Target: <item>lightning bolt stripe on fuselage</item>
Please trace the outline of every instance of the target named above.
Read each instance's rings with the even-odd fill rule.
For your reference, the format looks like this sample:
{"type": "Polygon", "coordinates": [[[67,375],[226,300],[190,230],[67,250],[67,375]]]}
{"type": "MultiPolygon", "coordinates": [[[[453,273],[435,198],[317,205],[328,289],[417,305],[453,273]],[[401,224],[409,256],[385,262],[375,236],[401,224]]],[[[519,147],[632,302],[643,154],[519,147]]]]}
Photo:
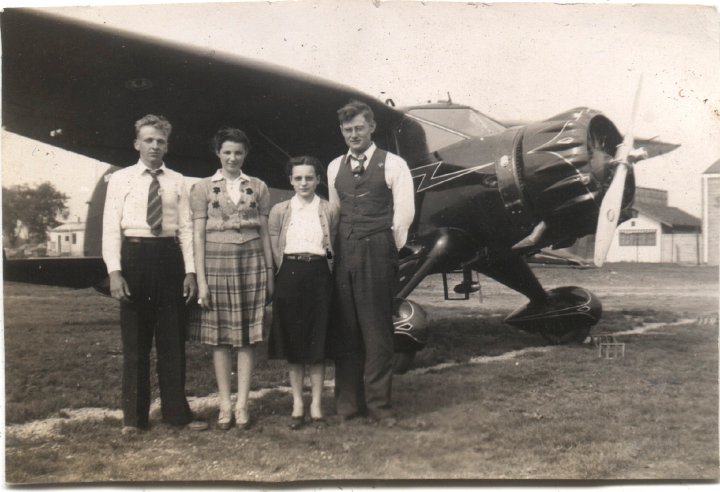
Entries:
{"type": "Polygon", "coordinates": [[[494,162],[485,163],[472,167],[437,176],[436,175],[439,169],[444,163],[443,161],[439,161],[425,165],[412,169],[412,174],[414,179],[421,179],[417,186],[416,192],[422,192],[466,175],[494,165],[494,162]]]}

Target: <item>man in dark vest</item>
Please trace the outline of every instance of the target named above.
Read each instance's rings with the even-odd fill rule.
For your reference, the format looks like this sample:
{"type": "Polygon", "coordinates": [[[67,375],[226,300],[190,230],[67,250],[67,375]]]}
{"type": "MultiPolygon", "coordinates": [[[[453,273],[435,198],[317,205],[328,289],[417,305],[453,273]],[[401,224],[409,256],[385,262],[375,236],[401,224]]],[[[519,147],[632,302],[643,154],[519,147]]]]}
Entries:
{"type": "Polygon", "coordinates": [[[374,421],[383,421],[391,426],[394,421],[391,405],[391,387],[394,355],[393,344],[393,300],[398,269],[398,250],[404,246],[414,215],[414,189],[412,177],[405,159],[376,147],[371,138],[376,126],[372,109],[362,102],[352,101],[338,110],[341,132],[349,149],[347,153],[333,160],[327,169],[330,203],[340,208],[340,222],[336,247],[335,278],[338,325],[331,330],[330,351],[336,363],[335,390],[337,413],[343,420],[366,415],[374,421]]]}

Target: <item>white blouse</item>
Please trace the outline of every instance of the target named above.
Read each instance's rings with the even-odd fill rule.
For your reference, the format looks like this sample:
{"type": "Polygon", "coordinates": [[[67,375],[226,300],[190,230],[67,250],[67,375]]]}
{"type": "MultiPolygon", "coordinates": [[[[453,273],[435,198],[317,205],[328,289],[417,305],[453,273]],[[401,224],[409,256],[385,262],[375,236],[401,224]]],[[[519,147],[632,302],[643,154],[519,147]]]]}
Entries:
{"type": "Polygon", "coordinates": [[[242,174],[236,178],[231,180],[232,179],[225,178],[226,182],[226,188],[228,195],[234,204],[237,205],[240,200],[241,194],[240,189],[243,178],[242,174]]]}
{"type": "Polygon", "coordinates": [[[290,202],[291,211],[290,220],[287,231],[285,248],[283,254],[314,254],[325,256],[326,253],[323,248],[323,233],[319,216],[319,208],[320,200],[316,195],[309,204],[305,203],[295,195],[290,202]]]}

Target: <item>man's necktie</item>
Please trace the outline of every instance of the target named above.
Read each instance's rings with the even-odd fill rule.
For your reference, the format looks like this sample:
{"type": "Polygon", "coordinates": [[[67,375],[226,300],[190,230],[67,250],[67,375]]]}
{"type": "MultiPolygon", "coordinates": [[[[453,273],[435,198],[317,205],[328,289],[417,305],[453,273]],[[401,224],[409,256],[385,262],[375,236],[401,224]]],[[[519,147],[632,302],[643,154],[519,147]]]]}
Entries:
{"type": "Polygon", "coordinates": [[[160,184],[157,176],[163,173],[163,169],[159,169],[155,170],[146,170],[152,176],[152,181],[149,188],[147,206],[147,222],[151,229],[152,234],[156,236],[160,235],[162,232],[162,200],[159,192],[160,190],[160,184]]]}
{"type": "Polygon", "coordinates": [[[351,170],[354,176],[357,177],[361,176],[364,172],[364,163],[366,160],[366,156],[363,154],[357,157],[351,154],[350,156],[351,164],[351,170]],[[353,165],[352,162],[354,159],[357,163],[353,165]]]}

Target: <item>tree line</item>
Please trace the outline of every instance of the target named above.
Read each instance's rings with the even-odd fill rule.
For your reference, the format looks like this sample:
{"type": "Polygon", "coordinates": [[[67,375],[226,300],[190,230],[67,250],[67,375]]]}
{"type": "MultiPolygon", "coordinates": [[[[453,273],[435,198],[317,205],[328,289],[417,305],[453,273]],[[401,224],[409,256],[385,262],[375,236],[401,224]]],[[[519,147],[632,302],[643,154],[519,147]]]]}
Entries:
{"type": "Polygon", "coordinates": [[[25,184],[6,187],[2,186],[2,222],[3,234],[11,247],[16,245],[23,227],[27,230],[29,242],[35,244],[46,242],[49,236],[47,231],[61,224],[58,218],[63,218],[67,213],[66,202],[69,196],[57,190],[50,182],[45,182],[33,188],[25,184]]]}

